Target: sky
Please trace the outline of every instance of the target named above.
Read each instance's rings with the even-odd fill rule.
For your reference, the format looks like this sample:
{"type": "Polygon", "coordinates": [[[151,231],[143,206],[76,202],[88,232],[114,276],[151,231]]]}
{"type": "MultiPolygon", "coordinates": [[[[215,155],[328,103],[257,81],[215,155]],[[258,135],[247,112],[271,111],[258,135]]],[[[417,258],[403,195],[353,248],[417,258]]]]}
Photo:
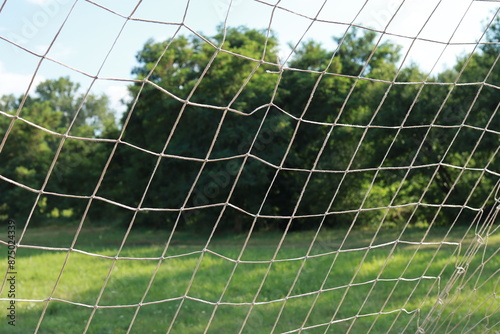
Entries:
{"type": "Polygon", "coordinates": [[[80,84],[82,93],[92,86],[91,93],[104,93],[111,97],[113,108],[120,112],[125,108],[120,101],[127,98],[126,80],[132,79],[131,70],[137,64],[135,56],[149,38],[160,41],[172,37],[183,20],[185,25],[178,34],[189,35],[194,31],[205,36],[214,35],[217,26],[227,18],[227,26],[244,25],[253,28],[272,28],[281,43],[280,62],[290,57],[290,46],[309,39],[317,40],[330,50],[336,48],[331,36],[341,36],[351,22],[358,25],[386,32],[383,37],[403,46],[402,53],[408,55],[403,66],[415,62],[425,71],[435,73],[453,65],[458,55],[466,55],[474,50],[474,43],[480,40],[488,20],[497,15],[500,4],[499,0],[349,0],[269,0],[265,1],[245,0],[95,0],[91,2],[82,0],[2,0],[3,7],[0,13],[0,95],[10,94],[21,95],[26,93],[33,77],[35,85],[44,80],[67,76],[80,84]],[[45,54],[54,61],[44,60],[36,72],[41,55],[45,54]],[[92,80],[89,76],[102,77],[91,86],[92,80]],[[125,20],[133,12],[133,20],[125,20]]]}

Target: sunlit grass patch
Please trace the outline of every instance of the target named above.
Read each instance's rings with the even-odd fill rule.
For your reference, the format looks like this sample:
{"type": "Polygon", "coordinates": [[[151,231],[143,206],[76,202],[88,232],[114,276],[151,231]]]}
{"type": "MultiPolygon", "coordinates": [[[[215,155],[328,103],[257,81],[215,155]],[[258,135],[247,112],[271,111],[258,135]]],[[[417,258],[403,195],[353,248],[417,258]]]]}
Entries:
{"type": "MultiPolygon", "coordinates": [[[[205,244],[200,236],[187,237],[165,248],[165,240],[145,232],[141,244],[139,234],[133,235],[137,244],[129,244],[119,253],[117,244],[107,241],[103,230],[101,240],[82,235],[81,243],[90,254],[66,250],[47,250],[19,248],[17,256],[18,273],[17,298],[31,300],[17,302],[18,322],[12,333],[27,333],[35,330],[44,311],[39,333],[81,333],[87,325],[89,333],[123,333],[130,327],[132,333],[165,333],[171,325],[174,333],[201,333],[208,327],[208,333],[237,332],[243,327],[243,333],[269,333],[273,328],[276,333],[306,327],[305,333],[344,332],[366,332],[371,329],[372,333],[414,331],[432,309],[437,328],[457,327],[471,329],[471,333],[481,333],[497,320],[498,303],[494,294],[498,288],[496,271],[500,264],[497,257],[491,257],[498,247],[498,238],[492,237],[469,262],[468,270],[449,289],[450,297],[442,301],[443,306],[434,307],[447,285],[457,274],[457,264],[461,262],[467,245],[436,244],[419,247],[412,244],[393,243],[370,249],[370,231],[353,231],[350,241],[340,249],[340,242],[343,231],[332,232],[326,231],[322,236],[324,244],[320,252],[306,254],[310,245],[301,241],[300,233],[291,233],[288,238],[297,242],[284,245],[278,258],[272,260],[281,234],[256,235],[240,260],[241,244],[228,236],[215,239],[208,247],[210,251],[204,251],[205,244]]],[[[391,230],[379,232],[380,240],[390,240],[394,235],[391,230]]],[[[450,240],[460,240],[465,230],[451,231],[450,240]]],[[[111,241],[124,232],[109,229],[111,241]]],[[[37,229],[32,229],[31,238],[36,241],[37,229]]],[[[47,230],[41,229],[40,238],[46,237],[47,230]]],[[[7,297],[5,289],[0,297],[7,297]]],[[[68,239],[60,233],[60,238],[68,239]]]]}

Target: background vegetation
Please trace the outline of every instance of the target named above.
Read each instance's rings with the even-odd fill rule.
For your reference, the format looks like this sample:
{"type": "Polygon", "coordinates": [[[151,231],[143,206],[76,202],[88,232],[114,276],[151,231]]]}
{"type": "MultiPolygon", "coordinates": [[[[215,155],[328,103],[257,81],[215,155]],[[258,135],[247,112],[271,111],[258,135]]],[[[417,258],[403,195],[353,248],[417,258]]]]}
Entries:
{"type": "MultiPolygon", "coordinates": [[[[386,225],[428,223],[434,220],[436,224],[469,223],[476,212],[461,206],[490,209],[494,202],[491,193],[498,181],[499,163],[496,155],[499,145],[500,118],[498,114],[500,71],[498,44],[483,44],[471,58],[461,57],[454,66],[433,77],[428,77],[415,65],[399,69],[400,47],[388,41],[379,43],[376,33],[353,30],[343,39],[336,38],[339,50],[328,50],[313,40],[301,45],[286,65],[290,68],[282,72],[276,62],[279,52],[277,39],[261,31],[240,27],[221,31],[209,39],[213,45],[197,37],[183,36],[164,42],[148,41],[137,55],[138,65],[132,72],[139,81],[129,87],[133,99],[121,120],[115,120],[107,96],[81,95],[78,85],[65,78],[45,81],[22,103],[22,97],[1,96],[0,133],[1,138],[14,123],[1,154],[0,174],[27,187],[47,191],[36,204],[32,219],[35,226],[53,218],[79,219],[87,207],[88,199],[64,197],[56,194],[87,196],[94,195],[131,207],[175,209],[227,202],[231,192],[230,207],[219,206],[186,211],[179,217],[176,211],[142,211],[135,219],[135,224],[153,228],[177,226],[194,231],[211,229],[221,215],[218,229],[239,232],[250,228],[252,220],[245,212],[267,216],[318,215],[330,212],[324,224],[331,227],[347,225],[356,219],[356,225],[376,225],[385,216],[386,225]],[[40,127],[61,134],[65,133],[86,139],[69,139],[44,131],[40,127]],[[21,117],[37,126],[11,118],[22,105],[21,117]],[[114,152],[114,143],[98,139],[122,139],[114,152]],[[48,179],[48,171],[59,148],[60,152],[48,179]],[[113,152],[106,174],[101,173],[113,152]],[[166,155],[156,167],[159,153],[166,155]],[[352,211],[366,209],[356,216],[352,211]],[[226,51],[216,51],[219,44],[226,51]]],[[[4,180],[0,180],[0,217],[15,216],[20,223],[29,215],[37,194],[4,180]]],[[[129,225],[133,211],[95,199],[88,213],[88,220],[129,225]]],[[[283,229],[289,221],[277,219],[258,219],[255,229],[283,229]]],[[[320,218],[294,219],[290,228],[297,230],[317,228],[320,218]]],[[[500,29],[497,23],[490,31],[488,42],[500,39],[500,29]]]]}

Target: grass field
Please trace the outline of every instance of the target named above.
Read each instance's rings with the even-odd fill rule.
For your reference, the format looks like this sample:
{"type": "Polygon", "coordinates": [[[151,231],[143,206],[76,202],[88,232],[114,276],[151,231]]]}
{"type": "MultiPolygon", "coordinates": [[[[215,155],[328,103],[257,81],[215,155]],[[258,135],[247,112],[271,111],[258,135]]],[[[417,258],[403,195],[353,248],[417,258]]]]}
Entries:
{"type": "MultiPolygon", "coordinates": [[[[456,245],[431,245],[397,244],[389,261],[384,263],[394,244],[370,249],[362,263],[374,232],[370,230],[353,231],[341,249],[362,249],[336,253],[347,230],[330,230],[321,234],[311,251],[311,255],[324,255],[308,258],[296,283],[292,284],[303,261],[300,257],[305,256],[314,233],[289,233],[275,259],[292,259],[274,262],[242,333],[270,333],[274,325],[276,334],[300,328],[309,312],[305,326],[320,325],[335,320],[329,327],[321,326],[302,331],[302,333],[363,333],[415,333],[455,270],[455,263],[460,260],[473,240],[473,232],[468,233],[460,250],[456,245]],[[326,276],[323,292],[317,294],[326,276]],[[284,301],[285,296],[299,296],[284,301]],[[382,311],[389,314],[368,315],[382,311]],[[398,312],[403,308],[410,313],[398,312]],[[333,270],[328,272],[334,260],[333,270]]],[[[433,315],[434,322],[430,329],[438,333],[462,333],[470,329],[470,333],[494,332],[500,321],[498,292],[500,260],[497,255],[480,265],[497,252],[500,245],[500,236],[498,232],[487,239],[455,286],[464,284],[458,297],[451,289],[449,298],[433,315]]],[[[206,241],[206,236],[177,233],[165,256],[183,255],[163,260],[133,324],[131,333],[165,333],[170,325],[182,297],[185,293],[206,241]]],[[[93,310],[85,305],[94,305],[114,260],[72,252],[52,297],[78,304],[50,301],[38,333],[82,333],[93,310]]],[[[215,308],[213,304],[219,300],[235,264],[223,257],[237,259],[246,236],[216,236],[208,248],[215,253],[205,253],[187,295],[172,327],[171,333],[203,333],[215,308]]],[[[209,327],[208,333],[238,333],[250,308],[246,303],[251,303],[270,264],[242,262],[238,265],[209,327]]],[[[51,294],[68,251],[19,248],[16,259],[16,298],[44,301],[51,294]]],[[[137,305],[142,299],[159,260],[118,259],[99,301],[99,306],[116,306],[137,305]]],[[[101,228],[82,229],[75,248],[95,254],[116,256],[125,230],[101,228]]],[[[132,230],[121,253],[121,257],[160,257],[169,232],[132,230]]],[[[93,316],[87,333],[125,333],[137,309],[132,307],[98,308],[93,316]]],[[[62,227],[30,228],[23,237],[22,244],[67,248],[71,245],[76,225],[62,227]]],[[[9,326],[4,315],[0,324],[0,333],[33,333],[46,302],[16,301],[16,327],[9,326]]],[[[261,232],[253,236],[241,259],[245,261],[269,261],[275,252],[282,234],[261,232]]],[[[374,245],[397,240],[398,230],[385,230],[376,237],[374,245]]],[[[420,242],[426,229],[407,229],[401,240],[420,242]]],[[[432,229],[425,242],[442,242],[447,229],[432,229]]],[[[454,229],[444,241],[455,242],[461,240],[467,230],[462,227],[454,229]]],[[[9,301],[1,300],[1,308],[6,315],[9,301]]],[[[8,289],[4,288],[0,296],[6,299],[8,289]]],[[[1,252],[7,255],[7,246],[1,245],[1,252]]]]}

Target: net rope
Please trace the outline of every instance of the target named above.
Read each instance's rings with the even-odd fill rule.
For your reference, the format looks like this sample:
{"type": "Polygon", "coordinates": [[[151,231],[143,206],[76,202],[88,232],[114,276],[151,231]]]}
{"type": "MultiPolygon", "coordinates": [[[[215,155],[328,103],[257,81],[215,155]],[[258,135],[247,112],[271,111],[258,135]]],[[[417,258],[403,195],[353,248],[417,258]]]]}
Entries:
{"type": "MultiPolygon", "coordinates": [[[[7,143],[15,123],[19,122],[61,139],[42,186],[38,189],[0,174],[0,180],[38,195],[18,240],[17,248],[35,249],[53,252],[65,252],[66,256],[49,295],[42,299],[18,299],[16,300],[44,304],[35,332],[41,330],[50,303],[59,302],[91,309],[84,332],[90,331],[96,312],[101,309],[124,308],[136,309],[126,332],[131,333],[140,310],[146,306],[178,301],[178,305],[166,333],[172,333],[185,302],[190,301],[214,306],[203,332],[208,332],[221,306],[248,307],[238,332],[243,334],[258,305],[281,304],[270,332],[275,333],[282,314],[289,303],[305,297],[313,298],[301,326],[285,333],[299,333],[318,328],[327,333],[332,325],[344,322],[349,323],[346,333],[351,333],[357,321],[363,318],[374,319],[368,331],[372,333],[380,317],[392,315],[393,319],[389,333],[400,317],[407,316],[405,331],[416,322],[419,333],[451,333],[461,326],[468,326],[468,333],[486,322],[491,329],[500,323],[495,316],[499,312],[500,305],[492,303],[488,313],[477,324],[471,324],[469,318],[453,319],[455,312],[467,306],[467,302],[488,281],[499,281],[499,269],[490,277],[482,277],[482,271],[498,254],[498,249],[489,257],[484,256],[489,239],[500,232],[497,224],[500,181],[490,190],[488,200],[496,201],[497,207],[485,216],[483,208],[468,204],[485,174],[500,178],[500,173],[491,166],[499,150],[498,146],[485,167],[470,167],[469,163],[485,135],[500,136],[500,131],[490,127],[499,110],[500,102],[484,127],[465,124],[483,88],[487,87],[499,91],[500,87],[487,82],[499,59],[499,54],[483,82],[460,82],[461,75],[476,49],[487,42],[453,42],[453,36],[446,42],[419,37],[440,5],[439,1],[416,37],[386,31],[405,1],[401,3],[383,30],[357,24],[356,20],[370,0],[366,0],[350,23],[320,19],[326,0],[313,17],[287,8],[285,4],[256,0],[271,12],[266,39],[268,43],[275,12],[284,11],[310,21],[309,25],[284,61],[269,64],[263,56],[257,60],[223,48],[225,35],[218,46],[184,22],[189,12],[193,10],[191,1],[187,1],[182,22],[168,22],[147,20],[134,16],[143,1],[138,1],[129,15],[125,16],[95,1],[76,0],[44,54],[38,53],[0,35],[0,39],[39,60],[16,114],[0,111],[0,116],[12,120],[0,144],[0,153],[7,143]],[[453,82],[429,82],[432,69],[422,82],[402,82],[396,80],[403,68],[404,60],[391,80],[364,77],[363,73],[380,43],[389,36],[410,40],[410,46],[403,58],[408,57],[415,42],[423,41],[440,44],[444,47],[433,69],[449,46],[468,45],[474,48],[453,82]],[[72,17],[74,8],[80,2],[86,2],[123,20],[123,24],[96,73],[87,73],[48,56],[65,25],[72,17]],[[51,62],[92,79],[67,131],[62,133],[43,127],[23,117],[23,107],[40,68],[44,62],[51,62]],[[177,27],[175,32],[147,76],[142,80],[100,77],[100,73],[127,25],[133,22],[147,22],[177,27]],[[139,93],[134,97],[117,139],[73,136],[70,132],[87,98],[98,81],[114,81],[140,84],[139,93]],[[45,190],[67,140],[107,143],[114,145],[91,195],[60,193],[45,190]],[[175,39],[185,29],[213,47],[214,53],[186,99],[177,96],[149,79],[175,39]],[[182,104],[170,133],[159,153],[126,141],[124,136],[144,87],[150,85],[182,104]],[[85,200],[87,203],[70,247],[53,247],[27,244],[23,242],[36,208],[44,195],[85,200]],[[121,145],[155,157],[156,161],[138,205],[133,206],[97,195],[117,150],[121,145]],[[87,220],[90,209],[96,201],[104,202],[134,213],[115,255],[107,255],[90,252],[76,247],[79,236],[87,220]],[[220,53],[252,61],[255,66],[227,106],[221,106],[198,103],[190,101],[220,53]],[[72,254],[79,254],[111,261],[94,305],[55,297],[55,293],[72,254]],[[205,157],[197,158],[166,153],[182,117],[189,106],[222,111],[222,115],[205,157]],[[201,166],[181,206],[176,208],[146,207],[144,202],[163,159],[175,159],[199,162],[201,166]],[[123,256],[122,252],[140,212],[176,212],[177,218],[159,257],[123,256]],[[316,21],[343,26],[345,31],[337,48],[322,71],[287,67],[288,62],[316,21]],[[101,305],[101,299],[118,263],[125,260],[154,262],[156,266],[141,299],[134,304],[120,305],[101,305]],[[207,164],[232,159],[243,159],[224,202],[190,206],[189,201],[207,164]],[[228,114],[233,113],[247,116],[263,111],[264,115],[246,153],[222,158],[210,157],[228,114]],[[174,236],[185,212],[208,208],[221,209],[204,246],[199,250],[176,254],[169,254],[174,236]],[[354,27],[376,32],[380,37],[358,76],[335,73],[331,66],[347,34],[354,27]],[[252,152],[272,107],[297,123],[279,165],[252,152]],[[308,119],[309,107],[323,78],[330,76],[346,77],[354,80],[341,109],[332,124],[308,119]],[[244,168],[249,160],[256,160],[275,171],[257,212],[251,212],[231,202],[244,168]],[[177,297],[148,301],[149,293],[163,263],[169,260],[197,256],[196,264],[184,291],[177,297]],[[387,84],[387,90],[367,125],[340,123],[341,117],[359,81],[387,84]],[[317,81],[300,116],[295,116],[275,103],[283,73],[292,71],[318,74],[317,81]],[[307,177],[291,215],[269,215],[262,212],[280,172],[303,172],[307,177]],[[234,210],[253,219],[238,256],[228,256],[211,249],[214,236],[228,209],[234,210]],[[363,132],[345,170],[321,169],[318,165],[334,128],[356,127],[363,132]],[[299,129],[304,124],[330,127],[311,168],[293,168],[284,165],[291,150],[299,129]],[[189,294],[204,259],[208,254],[233,265],[218,299],[208,300],[189,294]],[[274,65],[275,87],[268,103],[248,113],[232,107],[256,71],[265,65],[274,65]],[[308,184],[316,173],[339,174],[341,179],[325,212],[305,215],[297,213],[308,184]],[[272,256],[267,259],[249,260],[244,255],[259,219],[286,220],[287,224],[272,256]],[[401,124],[394,126],[372,125],[392,88],[399,85],[412,85],[420,87],[401,124]],[[360,168],[351,167],[370,129],[390,129],[396,132],[379,166],[360,168]],[[267,266],[253,299],[242,302],[227,301],[225,296],[240,265],[259,264],[267,266]],[[423,89],[432,85],[449,87],[448,93],[429,125],[405,125],[423,89]],[[317,217],[321,220],[303,256],[279,257],[293,220],[317,217]],[[373,172],[371,183],[359,207],[355,209],[336,210],[332,208],[345,178],[354,173],[373,172]],[[477,92],[461,124],[449,125],[436,124],[437,119],[455,88],[468,85],[477,86],[477,92]],[[265,300],[259,298],[273,267],[280,262],[298,262],[298,269],[286,294],[280,298],[265,300]],[[401,132],[410,129],[427,129],[408,166],[385,166],[385,161],[401,132]],[[352,222],[338,247],[320,252],[313,251],[319,244],[324,221],[328,216],[354,213],[352,222]],[[394,170],[405,172],[389,204],[383,207],[364,207],[380,172],[394,170]],[[434,128],[455,130],[455,136],[438,162],[417,164],[417,158],[428,135],[434,128]],[[349,247],[345,244],[362,213],[381,210],[385,212],[368,244],[362,247],[349,247]],[[421,168],[431,168],[435,170],[417,202],[397,204],[396,200],[409,174],[421,168]],[[331,262],[317,290],[298,293],[295,288],[308,261],[318,258],[332,258],[331,262]],[[454,165],[444,161],[459,134],[465,128],[481,133],[464,165],[454,165]],[[440,168],[450,168],[460,171],[441,204],[425,203],[425,197],[440,168]],[[347,284],[327,286],[338,257],[345,253],[362,253],[361,261],[347,284]],[[383,242],[376,239],[392,208],[413,208],[411,215],[394,240],[383,242]],[[435,213],[421,241],[404,240],[404,235],[417,208],[435,208],[435,213]],[[311,323],[311,316],[321,295],[334,291],[343,291],[329,322],[311,323]],[[458,209],[458,214],[441,241],[427,241],[427,237],[442,208],[458,209]],[[467,170],[481,173],[464,204],[445,203],[467,170]],[[384,277],[384,271],[399,245],[410,245],[413,252],[405,268],[398,277],[384,277]],[[372,280],[360,280],[358,276],[368,255],[375,249],[387,249],[388,253],[372,280]],[[339,316],[341,307],[349,301],[348,293],[356,287],[368,287],[367,295],[355,315],[339,316]],[[449,240],[448,236],[464,210],[476,212],[475,219],[469,226],[462,240],[449,240]],[[407,270],[417,258],[418,251],[425,247],[435,247],[434,251],[421,276],[407,276],[407,270]],[[378,312],[364,312],[363,308],[376,289],[385,282],[391,282],[392,287],[381,302],[378,312]],[[390,300],[400,283],[413,282],[414,286],[406,301],[397,308],[387,309],[390,300]],[[439,274],[427,274],[442,247],[455,247],[455,256],[442,265],[439,274]],[[429,283],[425,297],[417,308],[408,303],[423,282],[429,283]],[[478,255],[482,262],[475,269],[468,266],[478,255]],[[443,273],[452,267],[454,273],[445,281],[441,280],[443,273]],[[432,303],[430,311],[423,315],[421,309],[425,303],[432,303]],[[473,286],[468,296],[462,296],[463,286],[473,286]],[[475,235],[471,243],[464,242],[470,231],[475,235]]],[[[456,27],[456,32],[475,1],[471,1],[456,27]]],[[[233,1],[229,1],[224,23],[224,34],[233,1]]],[[[484,36],[498,15],[498,10],[483,31],[484,36]]],[[[483,305],[497,298],[495,291],[483,305]]],[[[4,0],[0,12],[10,0],[4,0]]],[[[0,240],[0,244],[8,246],[8,241],[0,240]]],[[[478,311],[472,308],[468,314],[478,311]]]]}

